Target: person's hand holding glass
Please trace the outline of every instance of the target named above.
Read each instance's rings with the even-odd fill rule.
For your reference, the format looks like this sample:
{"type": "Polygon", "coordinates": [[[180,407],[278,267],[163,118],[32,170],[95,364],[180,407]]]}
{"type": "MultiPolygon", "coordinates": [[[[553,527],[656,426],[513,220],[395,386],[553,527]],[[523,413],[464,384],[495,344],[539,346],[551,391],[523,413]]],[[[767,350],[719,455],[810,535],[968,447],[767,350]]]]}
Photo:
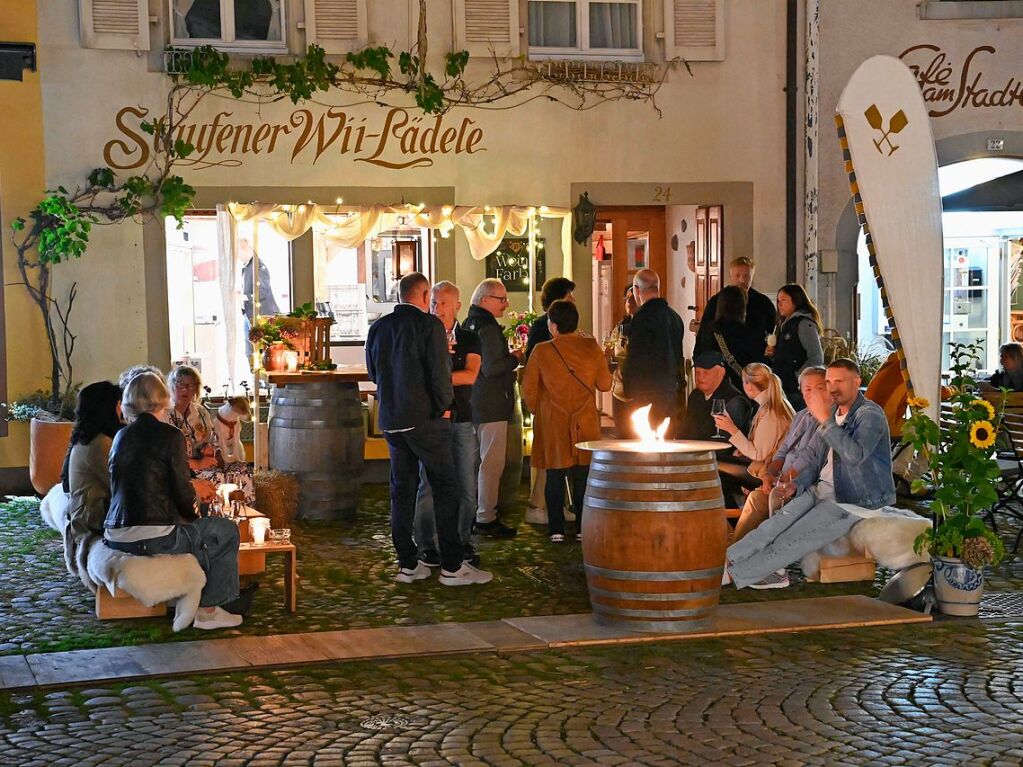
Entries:
{"type": "MultiPolygon", "coordinates": [[[[715,438],[722,438],[725,436],[722,432],[718,419],[723,416],[727,417],[726,402],[723,398],[716,398],[712,400],[711,411],[711,416],[715,423],[715,438]]],[[[732,422],[729,417],[729,422],[732,422]]]]}

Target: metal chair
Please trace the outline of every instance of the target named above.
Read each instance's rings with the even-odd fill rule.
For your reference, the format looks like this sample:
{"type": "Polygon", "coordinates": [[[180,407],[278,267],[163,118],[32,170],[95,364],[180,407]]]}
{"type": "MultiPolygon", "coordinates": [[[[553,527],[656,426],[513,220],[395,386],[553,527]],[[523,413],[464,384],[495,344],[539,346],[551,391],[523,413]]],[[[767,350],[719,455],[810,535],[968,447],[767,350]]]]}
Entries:
{"type": "Polygon", "coordinates": [[[1005,438],[1005,444],[998,452],[996,456],[1001,473],[1001,477],[998,487],[998,501],[987,511],[993,530],[997,531],[994,521],[994,512],[999,510],[1022,524],[1011,551],[1016,552],[1023,537],[1023,414],[1005,413],[1002,420],[1002,432],[1005,438]]]}

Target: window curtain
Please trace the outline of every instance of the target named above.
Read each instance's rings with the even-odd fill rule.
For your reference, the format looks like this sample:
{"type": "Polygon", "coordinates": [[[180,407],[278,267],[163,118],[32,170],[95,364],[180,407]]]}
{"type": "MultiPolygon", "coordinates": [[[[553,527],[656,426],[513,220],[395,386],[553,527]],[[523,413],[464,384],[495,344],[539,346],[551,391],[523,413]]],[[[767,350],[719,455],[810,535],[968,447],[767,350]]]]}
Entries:
{"type": "Polygon", "coordinates": [[[224,319],[226,359],[230,389],[235,392],[239,374],[238,352],[239,340],[239,327],[242,313],[241,302],[241,285],[240,278],[241,268],[237,246],[237,222],[224,205],[217,205],[216,212],[218,255],[218,269],[222,307],[222,315],[224,319]]]}
{"type": "Polygon", "coordinates": [[[537,47],[572,48],[577,46],[576,2],[546,2],[538,0],[530,0],[528,10],[529,45],[537,47]]]}
{"type": "Polygon", "coordinates": [[[608,49],[633,49],[638,47],[637,30],[637,6],[632,3],[590,3],[589,8],[589,44],[591,48],[608,49]]]}
{"type": "Polygon", "coordinates": [[[474,260],[482,260],[495,251],[506,235],[521,236],[527,232],[531,215],[562,220],[562,249],[564,256],[563,274],[571,278],[571,210],[564,208],[534,208],[510,205],[491,207],[465,206],[398,206],[376,205],[360,208],[345,208],[309,205],[239,204],[232,203],[227,208],[237,222],[258,219],[270,225],[276,232],[289,241],[312,229],[329,241],[346,248],[356,248],[381,231],[385,213],[404,216],[408,225],[439,230],[443,235],[457,227],[464,233],[474,260]],[[338,220],[339,213],[348,213],[347,217],[338,220]]]}

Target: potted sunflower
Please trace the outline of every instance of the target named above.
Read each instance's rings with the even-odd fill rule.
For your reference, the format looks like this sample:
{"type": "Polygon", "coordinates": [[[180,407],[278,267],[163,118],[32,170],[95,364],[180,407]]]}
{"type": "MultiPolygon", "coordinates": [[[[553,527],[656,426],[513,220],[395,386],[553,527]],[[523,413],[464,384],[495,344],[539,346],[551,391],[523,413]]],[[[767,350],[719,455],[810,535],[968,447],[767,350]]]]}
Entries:
{"type": "Polygon", "coordinates": [[[912,445],[923,469],[921,477],[913,482],[912,492],[917,493],[932,489],[934,497],[931,507],[935,523],[915,540],[916,553],[929,552],[934,568],[935,594],[942,612],[950,615],[973,616],[977,614],[983,589],[983,567],[997,564],[1004,556],[1004,544],[977,514],[997,502],[996,482],[1001,477],[994,450],[1000,417],[993,405],[975,394],[977,387],[971,372],[976,369],[981,350],[978,344],[952,344],[950,395],[942,405],[937,424],[926,412],[930,405],[926,400],[910,397],[909,402],[910,414],[904,429],[902,442],[912,445]]]}

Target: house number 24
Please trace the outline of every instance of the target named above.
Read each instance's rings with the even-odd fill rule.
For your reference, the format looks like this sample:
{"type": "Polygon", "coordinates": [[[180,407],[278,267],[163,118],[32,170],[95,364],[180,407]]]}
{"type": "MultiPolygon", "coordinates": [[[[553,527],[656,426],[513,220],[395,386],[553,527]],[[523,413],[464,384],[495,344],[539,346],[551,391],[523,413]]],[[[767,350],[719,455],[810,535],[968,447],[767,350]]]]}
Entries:
{"type": "Polygon", "coordinates": [[[672,190],[670,185],[668,186],[655,186],[653,198],[654,202],[670,202],[672,198],[672,190]]]}

